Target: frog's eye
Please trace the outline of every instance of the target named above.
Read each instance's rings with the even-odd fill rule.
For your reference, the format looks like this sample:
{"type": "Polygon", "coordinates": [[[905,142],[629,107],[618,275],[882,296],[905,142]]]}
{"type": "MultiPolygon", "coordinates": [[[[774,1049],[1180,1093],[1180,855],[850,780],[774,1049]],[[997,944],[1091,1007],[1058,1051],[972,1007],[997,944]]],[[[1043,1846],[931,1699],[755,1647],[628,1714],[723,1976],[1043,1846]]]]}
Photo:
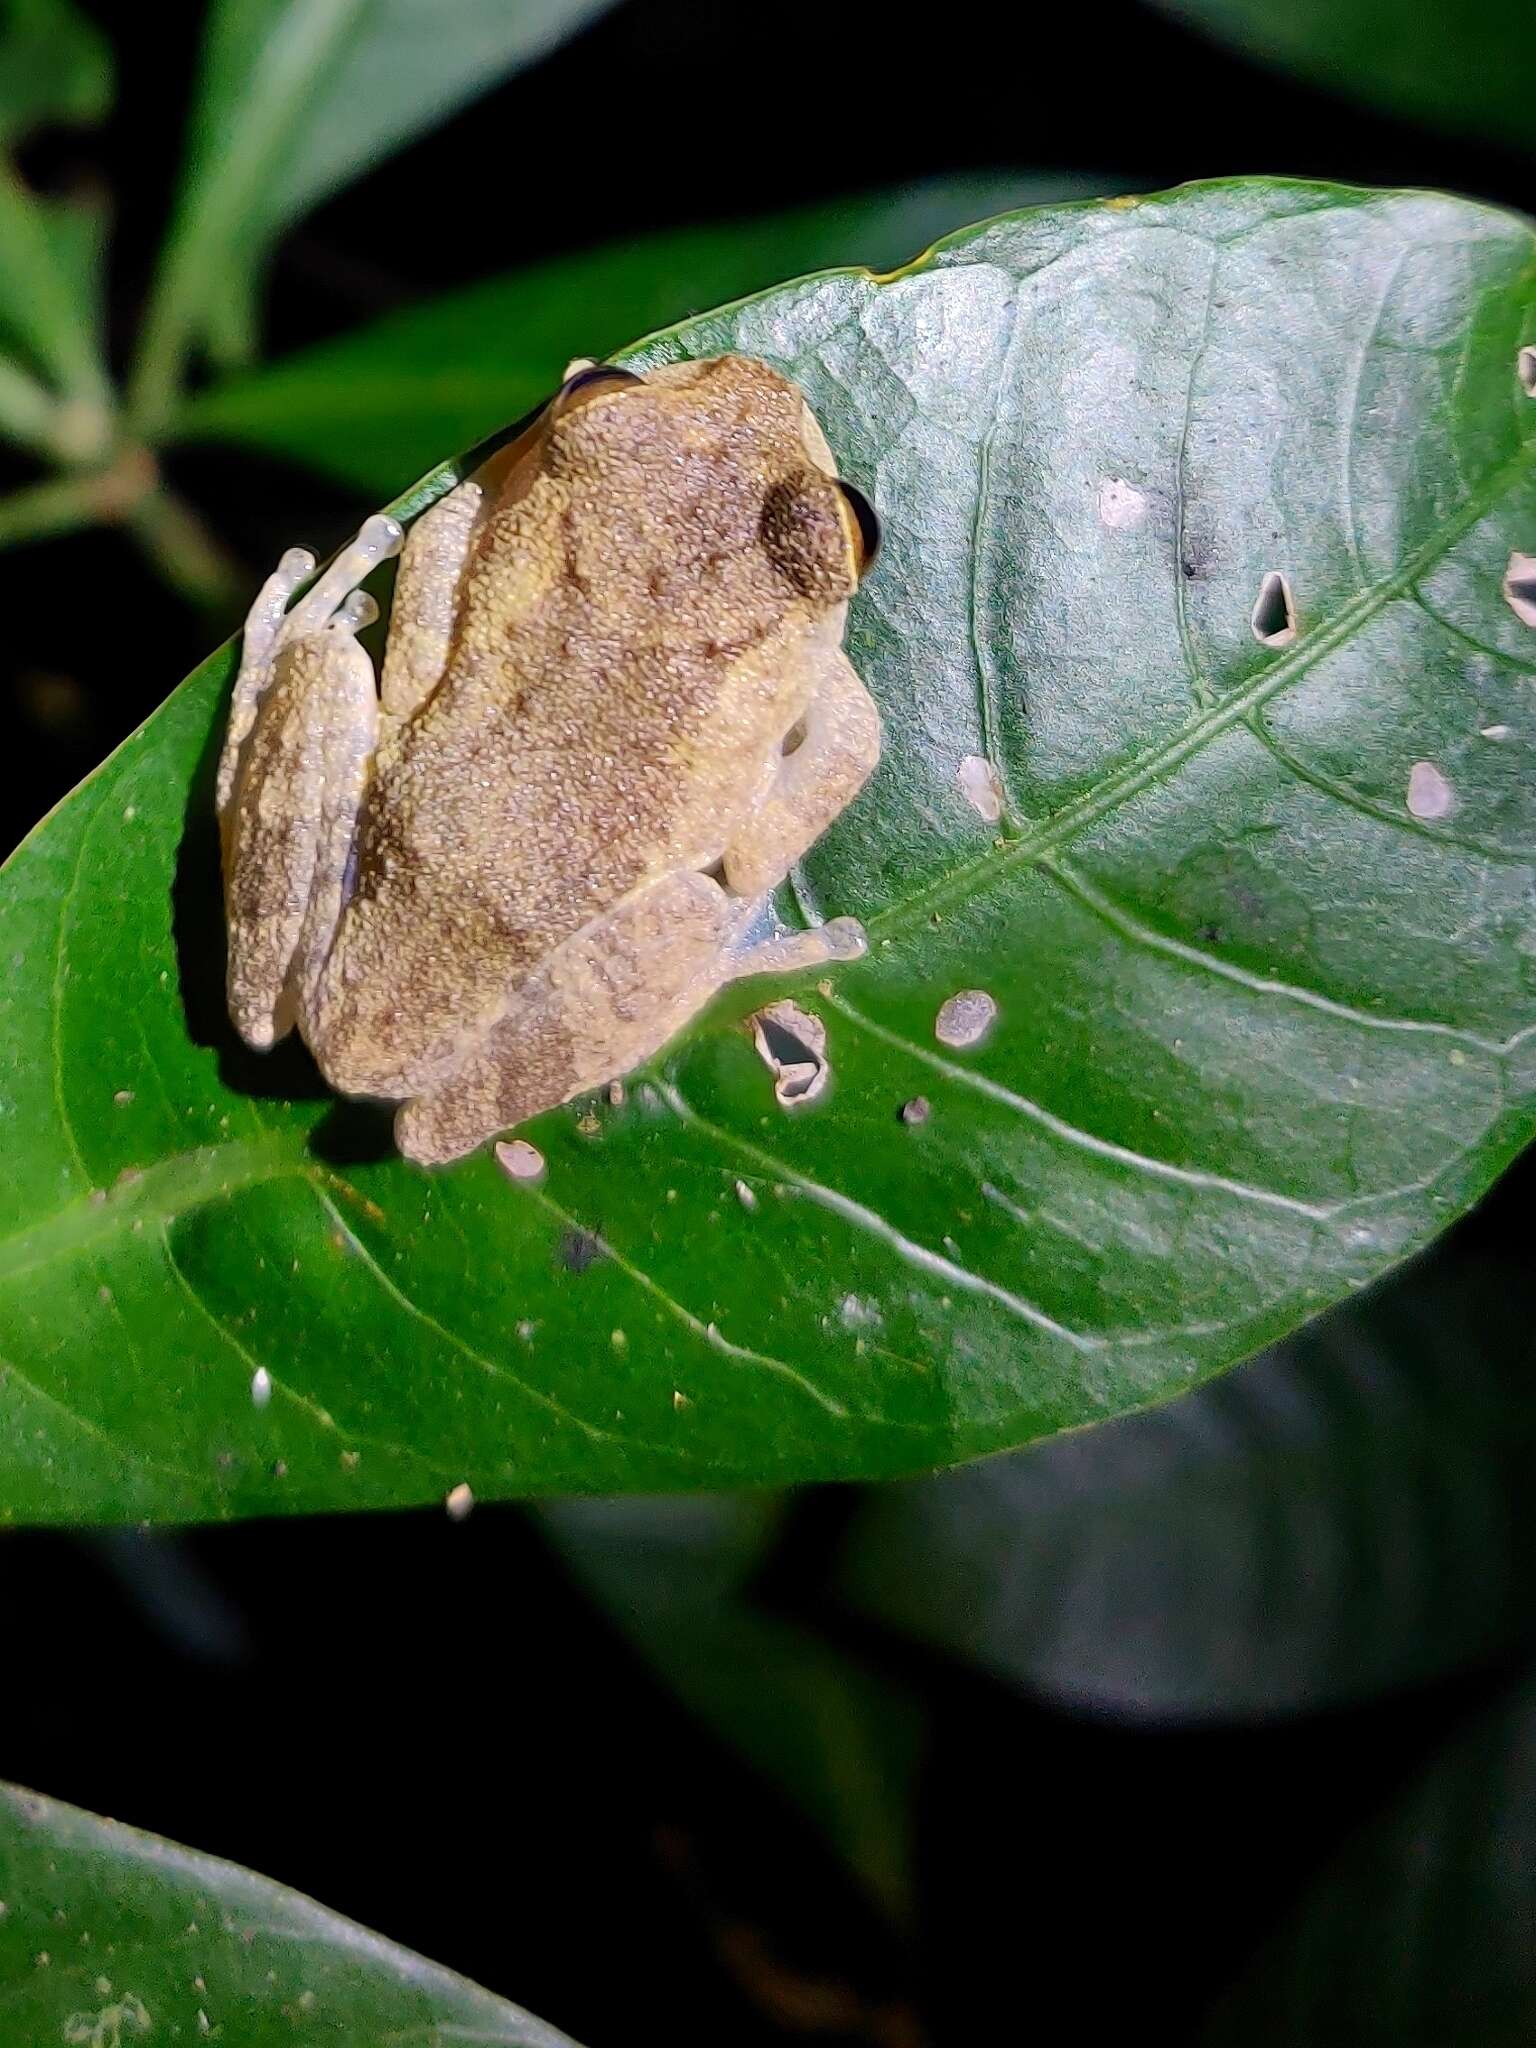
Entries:
{"type": "Polygon", "coordinates": [[[854,543],[858,575],[862,579],[874,565],[881,546],[882,530],[878,515],[868,500],[856,487],[839,478],[834,481],[850,512],[856,532],[854,543]]]}
{"type": "Polygon", "coordinates": [[[551,403],[553,412],[561,413],[576,405],[584,404],[603,390],[638,384],[644,381],[634,373],[614,365],[590,364],[577,370],[565,380],[551,403]]]}

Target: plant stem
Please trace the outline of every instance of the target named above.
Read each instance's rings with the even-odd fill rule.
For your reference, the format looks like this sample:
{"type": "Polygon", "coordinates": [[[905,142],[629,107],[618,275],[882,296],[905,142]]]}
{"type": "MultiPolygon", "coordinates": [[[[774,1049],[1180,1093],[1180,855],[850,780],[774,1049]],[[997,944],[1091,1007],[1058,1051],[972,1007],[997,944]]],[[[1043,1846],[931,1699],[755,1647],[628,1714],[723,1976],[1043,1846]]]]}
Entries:
{"type": "Polygon", "coordinates": [[[161,482],[125,512],[125,524],[155,568],[188,601],[211,614],[226,613],[235,608],[245,581],[238,566],[193,508],[161,482]]]}
{"type": "Polygon", "coordinates": [[[96,524],[107,524],[134,517],[135,510],[156,487],[157,471],[146,450],[132,448],[122,451],[110,467],[72,474],[21,488],[0,501],[0,546],[29,542],[96,524]]]}

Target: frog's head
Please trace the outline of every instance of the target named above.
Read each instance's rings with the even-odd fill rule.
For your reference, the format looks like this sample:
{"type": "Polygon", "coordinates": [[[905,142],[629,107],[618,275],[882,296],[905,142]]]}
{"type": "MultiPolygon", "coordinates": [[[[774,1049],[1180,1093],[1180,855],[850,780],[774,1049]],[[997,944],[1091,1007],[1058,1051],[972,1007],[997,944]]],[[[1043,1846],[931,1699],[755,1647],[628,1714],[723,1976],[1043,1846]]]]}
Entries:
{"type": "Polygon", "coordinates": [[[544,414],[545,432],[560,441],[629,443],[660,458],[696,457],[740,511],[754,510],[758,540],[775,567],[800,594],[816,603],[844,601],[873,565],[880,543],[879,517],[863,494],[839,476],[826,438],[801,389],[775,368],[755,358],[729,355],[657,366],[643,375],[614,364],[576,361],[544,414]]]}

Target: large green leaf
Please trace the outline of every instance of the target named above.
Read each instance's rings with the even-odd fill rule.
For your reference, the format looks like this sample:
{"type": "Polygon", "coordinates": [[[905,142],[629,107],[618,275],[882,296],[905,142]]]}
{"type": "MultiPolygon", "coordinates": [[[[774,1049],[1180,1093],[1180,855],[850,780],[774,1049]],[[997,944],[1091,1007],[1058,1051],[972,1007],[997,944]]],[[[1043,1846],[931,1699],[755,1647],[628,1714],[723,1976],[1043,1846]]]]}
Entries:
{"type": "Polygon", "coordinates": [[[1530,1332],[1536,1316],[1536,1278],[1527,1259],[1430,1256],[1430,1264],[1342,1308],[1225,1378],[1174,1404],[918,1483],[869,1491],[858,1510],[839,1577],[862,1611],[1041,1694],[1114,1714],[1188,1718],[1268,1716],[1337,1707],[1440,1677],[1529,1638],[1531,1564],[1536,1553],[1530,1332]]]}
{"type": "Polygon", "coordinates": [[[211,327],[238,354],[246,342],[252,280],[270,242],[292,219],[393,149],[436,123],[599,13],[607,0],[367,0],[217,0],[210,14],[181,195],[136,379],[136,407],[147,426],[159,427],[171,402],[182,355],[198,333],[211,327]]]}
{"type": "Polygon", "coordinates": [[[292,457],[384,496],[440,458],[444,448],[467,447],[529,410],[553,387],[573,354],[606,355],[635,336],[696,309],[738,297],[769,280],[862,261],[878,271],[907,263],[957,222],[1021,206],[1087,195],[1087,183],[1001,173],[857,196],[771,218],[704,227],[605,245],[440,297],[270,365],[209,387],[188,401],[176,423],[182,437],[231,441],[292,457]]]}
{"type": "Polygon", "coordinates": [[[340,2048],[472,2041],[514,2048],[572,2048],[567,2037],[494,1995],[261,1876],[16,1787],[0,1786],[0,1999],[6,2043],[25,2048],[60,2042],[82,2048],[135,2048],[135,2044],[209,2039],[258,2048],[314,2038],[340,2048]]]}
{"type": "Polygon", "coordinates": [[[1406,8],[1397,0],[1156,0],[1167,11],[1247,53],[1267,58],[1322,86],[1443,127],[1528,148],[1536,144],[1536,52],[1526,25],[1508,0],[1418,0],[1406,8]]]}
{"type": "Polygon", "coordinates": [[[489,1154],[431,1176],[390,1159],[378,1116],[325,1103],[300,1057],[240,1058],[225,1022],[208,768],[233,657],[224,649],[31,837],[6,873],[0,1033],[9,1174],[0,1196],[4,1506],[16,1518],[228,1514],[419,1499],[466,1479],[479,1494],[680,1488],[922,1469],[1151,1403],[1252,1352],[1426,1242],[1530,1136],[1536,1076],[1531,637],[1500,590],[1510,553],[1536,539],[1536,406],[1521,392],[1516,351],[1536,333],[1536,246],[1524,225],[1453,199],[1243,182],[1013,217],[959,237],[892,282],[849,273],[792,284],[653,340],[635,361],[738,348],[783,364],[805,384],[846,472],[876,497],[888,548],[855,607],[850,644],[887,721],[881,772],[798,871],[785,914],[865,917],[871,953],[830,981],[793,984],[828,1030],[833,1087],[809,1109],[781,1111],[743,1018],[782,984],[734,988],[614,1103],[571,1105],[530,1127],[549,1164],[543,1185],[509,1181],[489,1154]],[[997,1028],[968,1050],[935,1041],[939,1005],[977,987],[999,1003],[997,1028]],[[1295,595],[1297,637],[1261,645],[1249,624],[1262,586],[1283,571],[1295,595]],[[1003,815],[990,807],[969,756],[995,763],[1003,815]]]}

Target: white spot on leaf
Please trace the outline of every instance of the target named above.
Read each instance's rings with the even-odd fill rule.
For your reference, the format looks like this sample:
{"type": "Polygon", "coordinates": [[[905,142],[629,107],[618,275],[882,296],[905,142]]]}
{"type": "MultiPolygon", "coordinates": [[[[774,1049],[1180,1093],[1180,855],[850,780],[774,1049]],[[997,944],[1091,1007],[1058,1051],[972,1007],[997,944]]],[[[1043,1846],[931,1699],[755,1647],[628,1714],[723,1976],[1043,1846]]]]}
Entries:
{"type": "Polygon", "coordinates": [[[1455,799],[1450,786],[1441,772],[1433,763],[1421,760],[1413,764],[1410,771],[1406,799],[1407,809],[1414,818],[1427,821],[1443,820],[1453,811],[1455,799]]]}
{"type": "Polygon", "coordinates": [[[498,1163],[510,1179],[524,1182],[535,1181],[544,1175],[546,1162],[541,1152],[525,1140],[518,1139],[508,1142],[502,1141],[495,1145],[494,1152],[498,1163]]]}
{"type": "Polygon", "coordinates": [[[269,1370],[263,1366],[257,1368],[253,1374],[250,1384],[250,1395],[253,1405],[260,1409],[266,1407],[272,1398],[273,1384],[269,1370]]]}
{"type": "Polygon", "coordinates": [[[1504,741],[1512,736],[1512,728],[1507,724],[1493,724],[1480,729],[1480,736],[1495,741],[1504,741]]]}
{"type": "Polygon", "coordinates": [[[1517,372],[1522,388],[1527,396],[1536,398],[1536,346],[1527,345],[1519,350],[1517,358],[1517,372]]]}
{"type": "Polygon", "coordinates": [[[1148,501],[1144,492],[1123,479],[1109,478],[1100,486],[1097,502],[1098,515],[1103,526],[1111,532],[1121,532],[1133,529],[1143,523],[1147,515],[1148,501]]]}
{"type": "Polygon", "coordinates": [[[935,1036],[941,1044],[958,1048],[972,1047],[983,1040],[995,1022],[999,1009],[994,998],[985,990],[967,989],[956,993],[941,1006],[935,1021],[935,1036]]]}
{"type": "Polygon", "coordinates": [[[758,1204],[755,1192],[745,1181],[738,1179],[735,1182],[735,1190],[738,1200],[743,1208],[749,1211],[755,1210],[758,1204]]]}
{"type": "Polygon", "coordinates": [[[1515,552],[1510,555],[1502,585],[1503,595],[1518,618],[1526,625],[1536,626],[1536,556],[1515,552]]]}
{"type": "Polygon", "coordinates": [[[979,755],[967,755],[960,762],[957,777],[958,786],[966,799],[986,823],[996,823],[1002,815],[1003,795],[1001,781],[992,763],[979,755]]]}
{"type": "Polygon", "coordinates": [[[1297,637],[1297,617],[1293,593],[1287,577],[1280,571],[1271,570],[1264,575],[1251,617],[1251,626],[1255,639],[1265,646],[1278,647],[1287,645],[1297,637]]]}
{"type": "Polygon", "coordinates": [[[903,1122],[909,1125],[921,1125],[927,1121],[931,1113],[931,1105],[926,1097],[916,1096],[903,1104],[900,1114],[903,1122]]]}
{"type": "Polygon", "coordinates": [[[450,1490],[445,1499],[445,1508],[450,1519],[456,1522],[462,1522],[470,1513],[474,1504],[474,1496],[471,1488],[467,1482],[461,1482],[450,1490]]]}

